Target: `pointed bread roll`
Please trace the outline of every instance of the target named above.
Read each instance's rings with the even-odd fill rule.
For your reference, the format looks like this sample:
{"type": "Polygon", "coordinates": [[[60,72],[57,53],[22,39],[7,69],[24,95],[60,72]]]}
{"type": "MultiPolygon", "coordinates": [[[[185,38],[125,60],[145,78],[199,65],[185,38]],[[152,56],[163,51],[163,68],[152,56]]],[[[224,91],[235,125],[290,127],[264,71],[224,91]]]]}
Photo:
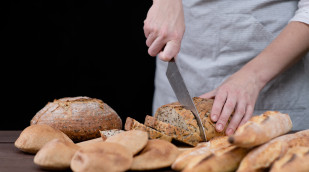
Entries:
{"type": "Polygon", "coordinates": [[[130,169],[133,170],[151,170],[163,168],[168,167],[174,162],[179,153],[179,152],[178,148],[171,143],[167,141],[163,140],[155,139],[153,140],[149,140],[146,146],[141,152],[141,153],[134,157],[132,165],[130,169]]]}
{"type": "Polygon", "coordinates": [[[22,151],[25,152],[34,154],[38,152],[46,143],[56,138],[57,138],[64,141],[73,143],[73,142],[69,137],[59,130],[51,127],[47,125],[32,125],[30,126],[29,126],[23,130],[18,138],[15,142],[15,147],[16,147],[22,151]]]}
{"type": "Polygon", "coordinates": [[[121,145],[116,143],[100,142],[90,143],[89,145],[78,150],[74,155],[71,161],[71,165],[70,166],[73,171],[78,172],[103,172],[101,171],[116,172],[125,171],[129,169],[132,163],[133,159],[132,153],[128,149],[121,145]]]}
{"type": "Polygon", "coordinates": [[[80,146],[81,147],[86,147],[90,144],[97,142],[103,142],[102,138],[100,137],[98,138],[96,138],[84,141],[76,143],[76,145],[80,146]]]}
{"type": "Polygon", "coordinates": [[[34,163],[44,169],[53,170],[62,170],[70,168],[70,163],[72,158],[75,153],[80,147],[71,142],[67,142],[59,139],[55,139],[45,144],[37,153],[34,158],[34,163]]]}
{"type": "Polygon", "coordinates": [[[250,148],[256,146],[263,144],[274,138],[284,134],[290,131],[292,127],[292,122],[288,114],[283,114],[277,111],[268,111],[260,115],[252,117],[248,122],[241,126],[236,130],[235,134],[229,137],[229,142],[240,147],[250,148]]]}
{"type": "Polygon", "coordinates": [[[138,130],[129,130],[131,131],[127,131],[117,134],[106,139],[105,142],[117,143],[122,145],[132,152],[133,156],[134,155],[143,149],[146,145],[148,141],[148,136],[147,132],[142,131],[138,130]]]}

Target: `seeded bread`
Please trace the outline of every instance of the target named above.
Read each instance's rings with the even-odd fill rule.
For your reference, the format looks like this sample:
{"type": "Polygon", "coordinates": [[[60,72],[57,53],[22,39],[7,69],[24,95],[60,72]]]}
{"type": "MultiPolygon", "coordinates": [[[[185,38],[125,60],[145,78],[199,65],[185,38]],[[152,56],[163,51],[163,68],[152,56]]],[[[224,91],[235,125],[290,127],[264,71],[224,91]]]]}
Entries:
{"type": "Polygon", "coordinates": [[[292,134],[287,134],[276,138],[262,145],[255,148],[248,153],[241,162],[237,172],[242,172],[253,171],[262,170],[270,167],[273,162],[277,159],[285,154],[288,150],[290,148],[298,146],[302,146],[309,147],[309,130],[306,130],[292,134]]]}
{"type": "Polygon", "coordinates": [[[105,103],[101,100],[93,98],[85,97],[68,97],[66,98],[56,99],[52,102],[50,102],[43,108],[33,117],[31,121],[31,125],[38,124],[45,124],[60,130],[70,137],[74,142],[78,142],[95,138],[100,137],[99,130],[121,129],[122,125],[121,119],[115,111],[105,103]]]}
{"type": "Polygon", "coordinates": [[[137,130],[146,131],[148,134],[149,139],[158,139],[165,140],[170,142],[172,141],[172,137],[170,136],[168,136],[161,132],[155,130],[140,123],[134,119],[129,117],[127,117],[125,125],[125,130],[129,131],[130,130],[137,130]]]}
{"type": "Polygon", "coordinates": [[[287,153],[273,164],[271,168],[270,172],[289,172],[293,171],[302,172],[308,172],[309,170],[309,147],[296,147],[289,149],[287,153]]]}
{"type": "Polygon", "coordinates": [[[199,133],[191,133],[187,131],[173,125],[160,121],[155,118],[151,116],[147,115],[145,119],[144,125],[145,125],[163,133],[167,135],[172,137],[174,139],[190,145],[195,146],[202,140],[198,134],[199,133]]]}
{"type": "Polygon", "coordinates": [[[267,111],[259,116],[255,116],[251,118],[248,122],[241,126],[236,130],[235,134],[229,137],[229,142],[240,147],[244,147],[249,148],[260,145],[274,138],[284,134],[290,131],[292,127],[292,122],[288,114],[283,114],[277,111],[267,111]]]}
{"type": "Polygon", "coordinates": [[[107,138],[109,138],[110,137],[118,134],[124,132],[124,130],[114,129],[110,130],[106,130],[100,131],[101,136],[104,142],[107,138]]]}
{"type": "MultiPolygon", "coordinates": [[[[173,103],[164,105],[158,108],[155,114],[155,118],[163,122],[168,123],[172,125],[182,129],[190,133],[196,133],[200,135],[199,127],[198,126],[195,118],[193,114],[190,110],[185,109],[182,105],[180,105],[178,101],[173,103]]],[[[225,131],[219,132],[217,132],[215,128],[215,124],[211,121],[210,116],[211,109],[213,104],[213,99],[208,99],[196,97],[195,98],[194,96],[193,101],[199,113],[203,125],[205,129],[206,139],[209,140],[215,137],[225,135],[225,131]]]]}

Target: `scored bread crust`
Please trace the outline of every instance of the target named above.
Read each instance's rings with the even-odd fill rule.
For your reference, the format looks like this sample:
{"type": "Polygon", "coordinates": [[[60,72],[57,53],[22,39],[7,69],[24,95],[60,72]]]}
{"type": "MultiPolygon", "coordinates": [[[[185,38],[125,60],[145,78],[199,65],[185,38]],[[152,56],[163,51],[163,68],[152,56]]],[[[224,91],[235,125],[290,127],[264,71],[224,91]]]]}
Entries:
{"type": "Polygon", "coordinates": [[[153,117],[148,115],[147,114],[145,120],[144,125],[145,125],[163,133],[169,136],[173,137],[173,139],[177,140],[190,145],[195,146],[202,140],[198,134],[199,133],[191,133],[178,127],[171,125],[171,124],[160,121],[153,117]]]}
{"type": "Polygon", "coordinates": [[[148,134],[149,139],[158,139],[165,140],[169,142],[173,141],[171,136],[168,136],[161,132],[155,130],[140,123],[134,119],[130,117],[127,117],[125,125],[125,129],[126,131],[133,130],[137,130],[146,131],[148,134]]]}
{"type": "MultiPolygon", "coordinates": [[[[187,131],[187,132],[200,134],[199,128],[197,124],[197,122],[193,114],[190,110],[185,109],[179,102],[172,102],[174,103],[167,104],[162,106],[158,108],[155,114],[155,118],[159,120],[170,124],[180,128],[187,131]]],[[[206,139],[209,140],[215,137],[225,135],[225,131],[226,127],[222,132],[217,132],[215,128],[215,123],[211,121],[210,116],[211,109],[213,104],[213,99],[208,99],[197,97],[193,97],[193,101],[199,113],[203,125],[205,129],[205,131],[206,139]]]]}
{"type": "Polygon", "coordinates": [[[122,129],[122,123],[121,119],[115,111],[101,100],[93,98],[85,97],[65,97],[67,98],[56,99],[52,102],[50,102],[35,115],[32,119],[30,123],[31,125],[38,124],[45,124],[60,130],[70,137],[73,141],[77,142],[95,138],[100,136],[99,130],[118,129],[122,129]]]}
{"type": "Polygon", "coordinates": [[[303,172],[308,172],[309,170],[309,163],[308,165],[309,159],[309,147],[307,147],[298,146],[290,149],[288,151],[284,156],[279,159],[280,160],[275,161],[270,170],[270,172],[288,172],[292,171],[303,172]]]}
{"type": "Polygon", "coordinates": [[[229,137],[229,140],[231,143],[240,147],[244,147],[249,148],[260,145],[276,137],[284,134],[290,131],[292,127],[292,122],[288,114],[284,114],[277,111],[267,111],[259,116],[255,116],[251,118],[248,122],[241,126],[236,130],[235,134],[229,137]]]}
{"type": "Polygon", "coordinates": [[[306,130],[292,134],[287,134],[276,138],[260,146],[255,148],[248,153],[241,162],[237,172],[243,172],[261,170],[270,167],[273,162],[277,159],[284,155],[290,147],[291,148],[297,146],[304,146],[308,147],[309,145],[309,130],[306,130]]]}

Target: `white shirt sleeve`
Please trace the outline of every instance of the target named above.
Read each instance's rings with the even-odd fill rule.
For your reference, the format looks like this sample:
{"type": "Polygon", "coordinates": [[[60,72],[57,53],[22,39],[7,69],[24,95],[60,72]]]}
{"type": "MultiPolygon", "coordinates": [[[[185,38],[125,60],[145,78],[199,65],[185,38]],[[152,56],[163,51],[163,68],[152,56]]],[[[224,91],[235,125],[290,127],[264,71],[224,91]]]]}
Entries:
{"type": "Polygon", "coordinates": [[[293,18],[289,21],[297,21],[302,22],[308,24],[309,24],[309,0],[300,0],[298,4],[298,9],[295,14],[293,18]]]}

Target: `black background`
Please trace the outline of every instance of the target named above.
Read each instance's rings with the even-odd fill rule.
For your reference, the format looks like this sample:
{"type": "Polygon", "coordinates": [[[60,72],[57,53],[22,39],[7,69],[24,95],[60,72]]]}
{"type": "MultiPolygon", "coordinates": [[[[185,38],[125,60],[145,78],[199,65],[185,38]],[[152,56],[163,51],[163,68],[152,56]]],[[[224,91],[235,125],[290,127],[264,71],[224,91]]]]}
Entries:
{"type": "Polygon", "coordinates": [[[64,1],[9,1],[2,6],[3,17],[1,31],[1,53],[2,65],[1,69],[2,81],[2,109],[0,130],[23,129],[28,126],[32,117],[49,102],[63,97],[86,96],[100,99],[109,105],[119,114],[124,122],[127,115],[143,122],[145,114],[151,114],[154,85],[155,58],[148,56],[143,29],[143,22],[152,3],[152,0],[124,1],[103,0],[99,1],[64,1]]]}

